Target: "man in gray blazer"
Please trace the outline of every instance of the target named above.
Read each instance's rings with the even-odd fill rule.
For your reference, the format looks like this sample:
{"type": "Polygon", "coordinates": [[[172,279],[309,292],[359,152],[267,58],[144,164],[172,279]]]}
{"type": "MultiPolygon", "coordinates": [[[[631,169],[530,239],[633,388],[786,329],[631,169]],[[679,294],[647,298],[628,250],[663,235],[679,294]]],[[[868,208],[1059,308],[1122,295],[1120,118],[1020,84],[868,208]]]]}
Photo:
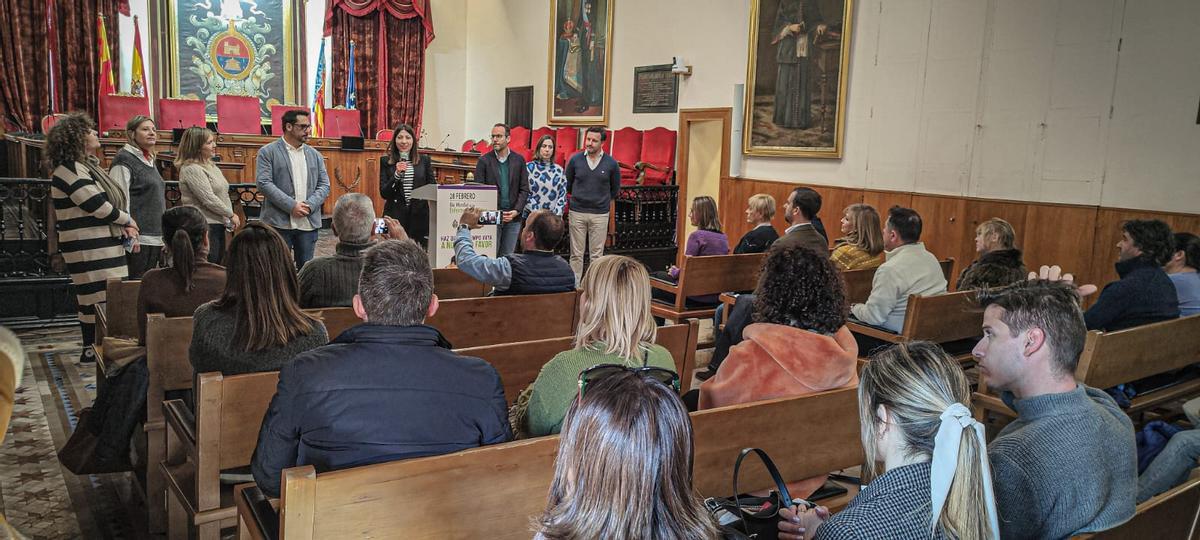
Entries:
{"type": "Polygon", "coordinates": [[[256,186],[266,197],[260,213],[261,221],[274,227],[283,237],[289,248],[293,250],[296,267],[300,269],[313,255],[322,220],[321,207],[331,189],[324,160],[319,152],[306,144],[311,128],[310,114],[306,111],[292,110],[282,115],[284,137],[259,149],[256,161],[256,186]]]}

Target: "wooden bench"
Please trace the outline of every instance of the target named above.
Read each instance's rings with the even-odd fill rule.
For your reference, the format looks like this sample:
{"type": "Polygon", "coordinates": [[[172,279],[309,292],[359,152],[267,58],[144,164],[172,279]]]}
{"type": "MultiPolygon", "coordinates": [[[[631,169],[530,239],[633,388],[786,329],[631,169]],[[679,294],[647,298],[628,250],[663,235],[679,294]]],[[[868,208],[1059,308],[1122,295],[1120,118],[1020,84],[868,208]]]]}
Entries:
{"type": "Polygon", "coordinates": [[[844,281],[845,289],[845,296],[847,303],[851,304],[856,303],[865,303],[869,298],[872,289],[874,276],[877,268],[871,268],[867,269],[853,270],[841,272],[844,281]]]}
{"type": "MultiPolygon", "coordinates": [[[[909,295],[903,328],[899,334],[851,320],[847,320],[847,326],[852,332],[872,337],[892,343],[903,343],[920,340],[941,344],[961,340],[979,337],[982,331],[983,310],[978,307],[977,299],[977,291],[970,290],[929,296],[909,295]]],[[[960,355],[960,360],[970,359],[970,354],[960,355]]],[[[868,351],[859,351],[865,355],[868,351]]]]}
{"type": "Polygon", "coordinates": [[[256,446],[259,428],[277,386],[279,373],[273,371],[224,377],[220,372],[198,374],[195,388],[195,413],[181,400],[170,400],[161,404],[167,425],[167,455],[178,457],[157,464],[168,488],[168,538],[194,538],[215,540],[219,537],[222,526],[236,526],[236,508],[231,504],[222,506],[220,471],[249,465],[256,446]]]}
{"type": "MultiPolygon", "coordinates": [[[[542,367],[558,353],[569,350],[574,347],[574,336],[458,349],[459,354],[484,359],[497,369],[504,387],[505,396],[511,405],[518,395],[536,379],[542,367]]],[[[694,368],[698,323],[694,320],[687,323],[658,328],[656,342],[671,353],[681,380],[681,392],[686,392],[690,386],[691,372],[694,368]]]]}
{"type": "Polygon", "coordinates": [[[491,288],[469,276],[457,268],[434,268],[433,273],[434,293],[442,300],[484,297],[491,288]]]}
{"type": "Polygon", "coordinates": [[[125,281],[115,278],[106,281],[106,303],[96,305],[95,341],[93,347],[97,360],[98,376],[107,372],[107,363],[104,356],[102,344],[105,336],[133,338],[139,338],[138,319],[138,303],[140,288],[140,280],[125,281]]]}
{"type": "MultiPolygon", "coordinates": [[[[1164,373],[1169,373],[1200,361],[1200,315],[1186,317],[1112,332],[1088,331],[1075,374],[1076,380],[1095,388],[1108,388],[1164,373]]],[[[1192,379],[1160,389],[1138,395],[1131,400],[1132,404],[1126,411],[1131,416],[1170,402],[1200,395],[1200,379],[1192,379]]],[[[981,378],[978,391],[973,395],[977,417],[984,420],[988,411],[1011,417],[1017,416],[998,396],[987,391],[986,379],[981,378]]]]}
{"type": "MultiPolygon", "coordinates": [[[[531,519],[544,511],[559,440],[555,435],[447,454],[317,474],[312,466],[294,467],[283,472],[283,496],[278,505],[278,537],[286,540],[337,537],[472,538],[529,539],[531,519]],[[460,502],[471,501],[467,509],[460,502]]],[[[702,496],[731,496],[733,465],[741,448],[755,446],[767,450],[787,480],[798,480],[861,464],[862,458],[855,387],[810,395],[701,411],[691,415],[695,434],[694,483],[702,496]]],[[[273,527],[274,513],[251,501],[259,491],[250,483],[234,490],[239,518],[239,539],[275,538],[264,530],[273,527]]],[[[771,486],[765,471],[752,465],[744,467],[741,485],[747,491],[771,486]]]]}
{"type": "Polygon", "coordinates": [[[1125,523],[1107,531],[1074,536],[1073,539],[1118,540],[1142,540],[1147,538],[1191,540],[1200,539],[1200,478],[1193,477],[1180,486],[1150,499],[1138,505],[1135,516],[1125,523]]]}
{"type": "Polygon", "coordinates": [[[547,294],[502,296],[478,298],[469,298],[441,301],[435,315],[427,320],[426,324],[437,328],[453,347],[460,348],[570,336],[574,334],[576,325],[578,292],[547,294]]]}
{"type": "Polygon", "coordinates": [[[310,309],[305,311],[319,318],[326,328],[330,342],[347,329],[363,322],[354,312],[353,308],[345,307],[339,307],[337,308],[328,308],[310,309]]]}
{"type": "Polygon", "coordinates": [[[687,297],[717,295],[729,291],[750,291],[756,289],[759,273],[766,256],[765,252],[751,254],[704,256],[685,256],[680,267],[678,283],[674,284],[661,280],[651,278],[650,283],[653,288],[675,294],[674,304],[656,300],[651,302],[651,311],[654,316],[673,321],[679,321],[684,319],[712,317],[715,311],[715,306],[697,308],[687,307],[687,297]]]}

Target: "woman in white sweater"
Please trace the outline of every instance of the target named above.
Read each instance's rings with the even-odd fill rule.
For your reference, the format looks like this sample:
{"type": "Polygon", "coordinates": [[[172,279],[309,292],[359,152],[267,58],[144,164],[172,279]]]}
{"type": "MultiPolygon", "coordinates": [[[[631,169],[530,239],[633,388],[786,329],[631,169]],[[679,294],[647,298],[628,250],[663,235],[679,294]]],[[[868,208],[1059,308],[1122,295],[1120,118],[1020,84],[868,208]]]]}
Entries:
{"type": "Polygon", "coordinates": [[[181,204],[194,206],[200,210],[208,224],[208,236],[210,244],[208,259],[211,263],[220,264],[225,252],[226,229],[236,229],[241,221],[234,211],[228,192],[229,184],[220,170],[212,161],[216,146],[214,133],[204,127],[190,127],[184,133],[179,146],[176,163],[180,176],[181,204]]]}

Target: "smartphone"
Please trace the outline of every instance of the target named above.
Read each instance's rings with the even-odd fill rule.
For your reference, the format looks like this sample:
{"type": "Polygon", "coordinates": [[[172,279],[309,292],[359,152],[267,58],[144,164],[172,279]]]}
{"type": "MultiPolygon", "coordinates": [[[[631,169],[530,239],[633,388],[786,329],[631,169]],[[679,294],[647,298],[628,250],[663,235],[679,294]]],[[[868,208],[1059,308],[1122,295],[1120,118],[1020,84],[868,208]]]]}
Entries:
{"type": "Polygon", "coordinates": [[[374,234],[387,234],[389,231],[386,222],[383,218],[375,219],[374,234]]]}
{"type": "Polygon", "coordinates": [[[501,218],[501,211],[483,211],[479,218],[478,223],[482,225],[498,225],[501,218]]]}

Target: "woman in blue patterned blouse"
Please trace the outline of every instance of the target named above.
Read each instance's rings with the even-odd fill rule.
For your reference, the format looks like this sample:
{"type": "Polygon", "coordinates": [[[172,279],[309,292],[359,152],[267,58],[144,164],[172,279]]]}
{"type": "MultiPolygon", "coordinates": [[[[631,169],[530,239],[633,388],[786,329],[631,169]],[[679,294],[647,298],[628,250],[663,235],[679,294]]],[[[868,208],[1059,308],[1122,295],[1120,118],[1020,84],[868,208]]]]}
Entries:
{"type": "Polygon", "coordinates": [[[559,216],[563,215],[566,203],[566,180],[563,168],[553,161],[556,147],[553,135],[544,135],[539,140],[532,160],[526,164],[529,173],[530,193],[525,209],[526,217],[535,210],[545,209],[559,216]]]}

